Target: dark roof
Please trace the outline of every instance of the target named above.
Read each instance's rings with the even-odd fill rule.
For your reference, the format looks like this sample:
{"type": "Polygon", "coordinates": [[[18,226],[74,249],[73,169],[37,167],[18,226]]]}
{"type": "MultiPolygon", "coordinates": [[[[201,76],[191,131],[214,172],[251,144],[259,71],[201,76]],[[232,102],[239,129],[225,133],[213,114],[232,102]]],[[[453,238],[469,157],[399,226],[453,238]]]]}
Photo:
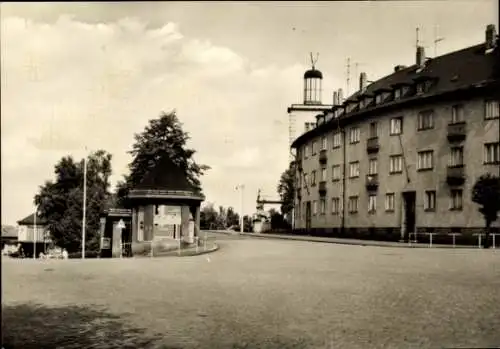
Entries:
{"type": "Polygon", "coordinates": [[[304,79],[313,78],[318,78],[322,79],[323,77],[322,72],[314,68],[312,68],[304,73],[304,79]]]}
{"type": "MultiPolygon", "coordinates": [[[[17,222],[19,226],[20,225],[34,225],[34,213],[31,214],[21,220],[17,222]]],[[[46,223],[46,221],[42,218],[39,215],[37,218],[37,225],[45,225],[46,223]]]]}
{"type": "Polygon", "coordinates": [[[132,189],[148,189],[167,190],[190,191],[195,191],[192,185],[188,181],[186,177],[185,172],[168,157],[166,156],[160,159],[155,167],[146,173],[139,184],[132,189]]]}
{"type": "Polygon", "coordinates": [[[18,236],[16,227],[8,225],[2,225],[2,233],[1,237],[8,238],[17,238],[17,236],[18,236]]]}
{"type": "MultiPolygon", "coordinates": [[[[422,98],[444,94],[467,88],[472,88],[479,84],[498,83],[499,60],[500,50],[498,46],[494,52],[485,55],[486,46],[484,43],[466,48],[427,60],[422,70],[416,64],[393,73],[368,85],[363,94],[372,94],[403,85],[414,85],[421,76],[434,80],[434,85],[425,93],[420,97],[411,99],[415,102],[422,98]]],[[[300,136],[293,142],[292,147],[296,147],[327,128],[332,126],[338,120],[332,120],[324,125],[320,130],[314,129],[300,136]]],[[[344,104],[355,102],[361,93],[358,91],[347,98],[344,104]]],[[[356,109],[344,115],[340,119],[349,119],[353,114],[364,113],[364,109],[360,111],[356,109]]],[[[383,108],[386,102],[365,110],[371,113],[383,108]]],[[[396,105],[408,102],[403,99],[389,103],[396,105]]]]}

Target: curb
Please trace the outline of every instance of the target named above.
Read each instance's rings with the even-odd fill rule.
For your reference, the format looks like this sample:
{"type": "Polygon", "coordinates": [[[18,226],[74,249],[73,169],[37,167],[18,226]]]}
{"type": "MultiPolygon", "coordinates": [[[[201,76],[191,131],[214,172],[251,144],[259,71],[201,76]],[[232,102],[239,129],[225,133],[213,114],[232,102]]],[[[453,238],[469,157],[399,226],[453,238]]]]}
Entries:
{"type": "MultiPolygon", "coordinates": [[[[299,241],[303,241],[325,243],[330,243],[343,245],[364,246],[383,247],[406,248],[423,248],[446,249],[480,249],[477,247],[472,246],[456,245],[454,247],[451,245],[437,245],[433,244],[430,248],[429,244],[425,243],[407,244],[406,243],[396,244],[387,243],[387,244],[376,242],[377,241],[366,242],[362,240],[352,241],[344,240],[346,241],[338,240],[324,240],[314,239],[314,237],[308,237],[304,236],[298,237],[293,236],[265,235],[261,234],[257,235],[250,233],[243,233],[242,236],[248,236],[256,238],[271,239],[277,239],[299,241]]],[[[227,234],[229,233],[223,232],[221,232],[227,234]]]]}
{"type": "Polygon", "coordinates": [[[220,247],[217,243],[213,243],[213,247],[210,248],[206,250],[201,250],[197,252],[195,251],[197,250],[192,250],[192,254],[191,252],[184,254],[178,255],[178,250],[169,251],[164,254],[155,255],[151,257],[146,255],[142,256],[135,256],[132,258],[149,259],[159,258],[166,257],[193,257],[218,251],[220,247]]]}

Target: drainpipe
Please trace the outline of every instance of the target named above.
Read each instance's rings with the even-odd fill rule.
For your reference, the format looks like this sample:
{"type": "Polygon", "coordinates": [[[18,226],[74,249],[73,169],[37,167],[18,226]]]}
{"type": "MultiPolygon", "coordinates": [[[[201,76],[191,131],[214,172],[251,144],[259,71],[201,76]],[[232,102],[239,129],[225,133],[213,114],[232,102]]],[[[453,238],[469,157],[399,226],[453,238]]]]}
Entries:
{"type": "Polygon", "coordinates": [[[341,128],[339,127],[341,132],[343,144],[343,162],[342,183],[342,206],[341,227],[341,232],[343,236],[345,232],[345,223],[346,203],[346,173],[347,169],[346,158],[346,152],[347,154],[346,146],[347,142],[346,141],[346,135],[345,128],[341,128]]]}

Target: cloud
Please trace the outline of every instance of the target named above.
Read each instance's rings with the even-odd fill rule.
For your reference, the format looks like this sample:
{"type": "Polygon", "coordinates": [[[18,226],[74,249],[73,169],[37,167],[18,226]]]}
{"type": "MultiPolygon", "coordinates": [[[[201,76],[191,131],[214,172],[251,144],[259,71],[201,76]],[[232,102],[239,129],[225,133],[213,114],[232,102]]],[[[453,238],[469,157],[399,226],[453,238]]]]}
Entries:
{"type": "Polygon", "coordinates": [[[174,22],[158,28],[149,28],[145,22],[130,17],[107,23],[85,23],[68,16],[62,16],[50,24],[13,17],[3,18],[1,23],[2,75],[2,219],[6,222],[14,222],[32,209],[32,199],[38,186],[52,177],[53,165],[62,155],[71,154],[79,158],[83,156],[85,145],[90,149],[104,148],[113,154],[114,181],[121,177],[130,159],[127,153],[133,141],[133,134],[142,131],[149,119],[157,117],[161,111],[177,110],[178,116],[191,137],[190,146],[197,148],[196,160],[214,168],[202,179],[207,199],[218,204],[239,206],[239,194],[233,189],[237,183],[245,183],[248,193],[245,200],[246,212],[253,212],[256,192],[260,187],[271,195],[275,194],[276,183],[288,160],[288,133],[286,107],[298,99],[304,66],[297,65],[285,67],[257,66],[248,59],[227,47],[219,46],[207,40],[185,37],[174,22]]]}

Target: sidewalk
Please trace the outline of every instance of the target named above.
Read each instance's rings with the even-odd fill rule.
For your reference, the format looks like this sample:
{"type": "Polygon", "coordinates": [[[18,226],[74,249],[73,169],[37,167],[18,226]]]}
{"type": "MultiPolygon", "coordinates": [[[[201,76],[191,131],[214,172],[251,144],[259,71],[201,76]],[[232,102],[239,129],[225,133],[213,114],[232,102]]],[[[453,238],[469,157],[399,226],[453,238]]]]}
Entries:
{"type": "Polygon", "coordinates": [[[410,243],[381,241],[367,240],[353,239],[318,237],[296,235],[274,234],[248,233],[244,233],[224,231],[208,231],[214,233],[221,233],[225,234],[246,236],[258,238],[278,239],[282,239],[304,241],[330,243],[350,245],[369,246],[387,247],[410,248],[459,248],[478,249],[478,246],[466,245],[458,245],[432,244],[432,247],[428,242],[410,243]]]}

